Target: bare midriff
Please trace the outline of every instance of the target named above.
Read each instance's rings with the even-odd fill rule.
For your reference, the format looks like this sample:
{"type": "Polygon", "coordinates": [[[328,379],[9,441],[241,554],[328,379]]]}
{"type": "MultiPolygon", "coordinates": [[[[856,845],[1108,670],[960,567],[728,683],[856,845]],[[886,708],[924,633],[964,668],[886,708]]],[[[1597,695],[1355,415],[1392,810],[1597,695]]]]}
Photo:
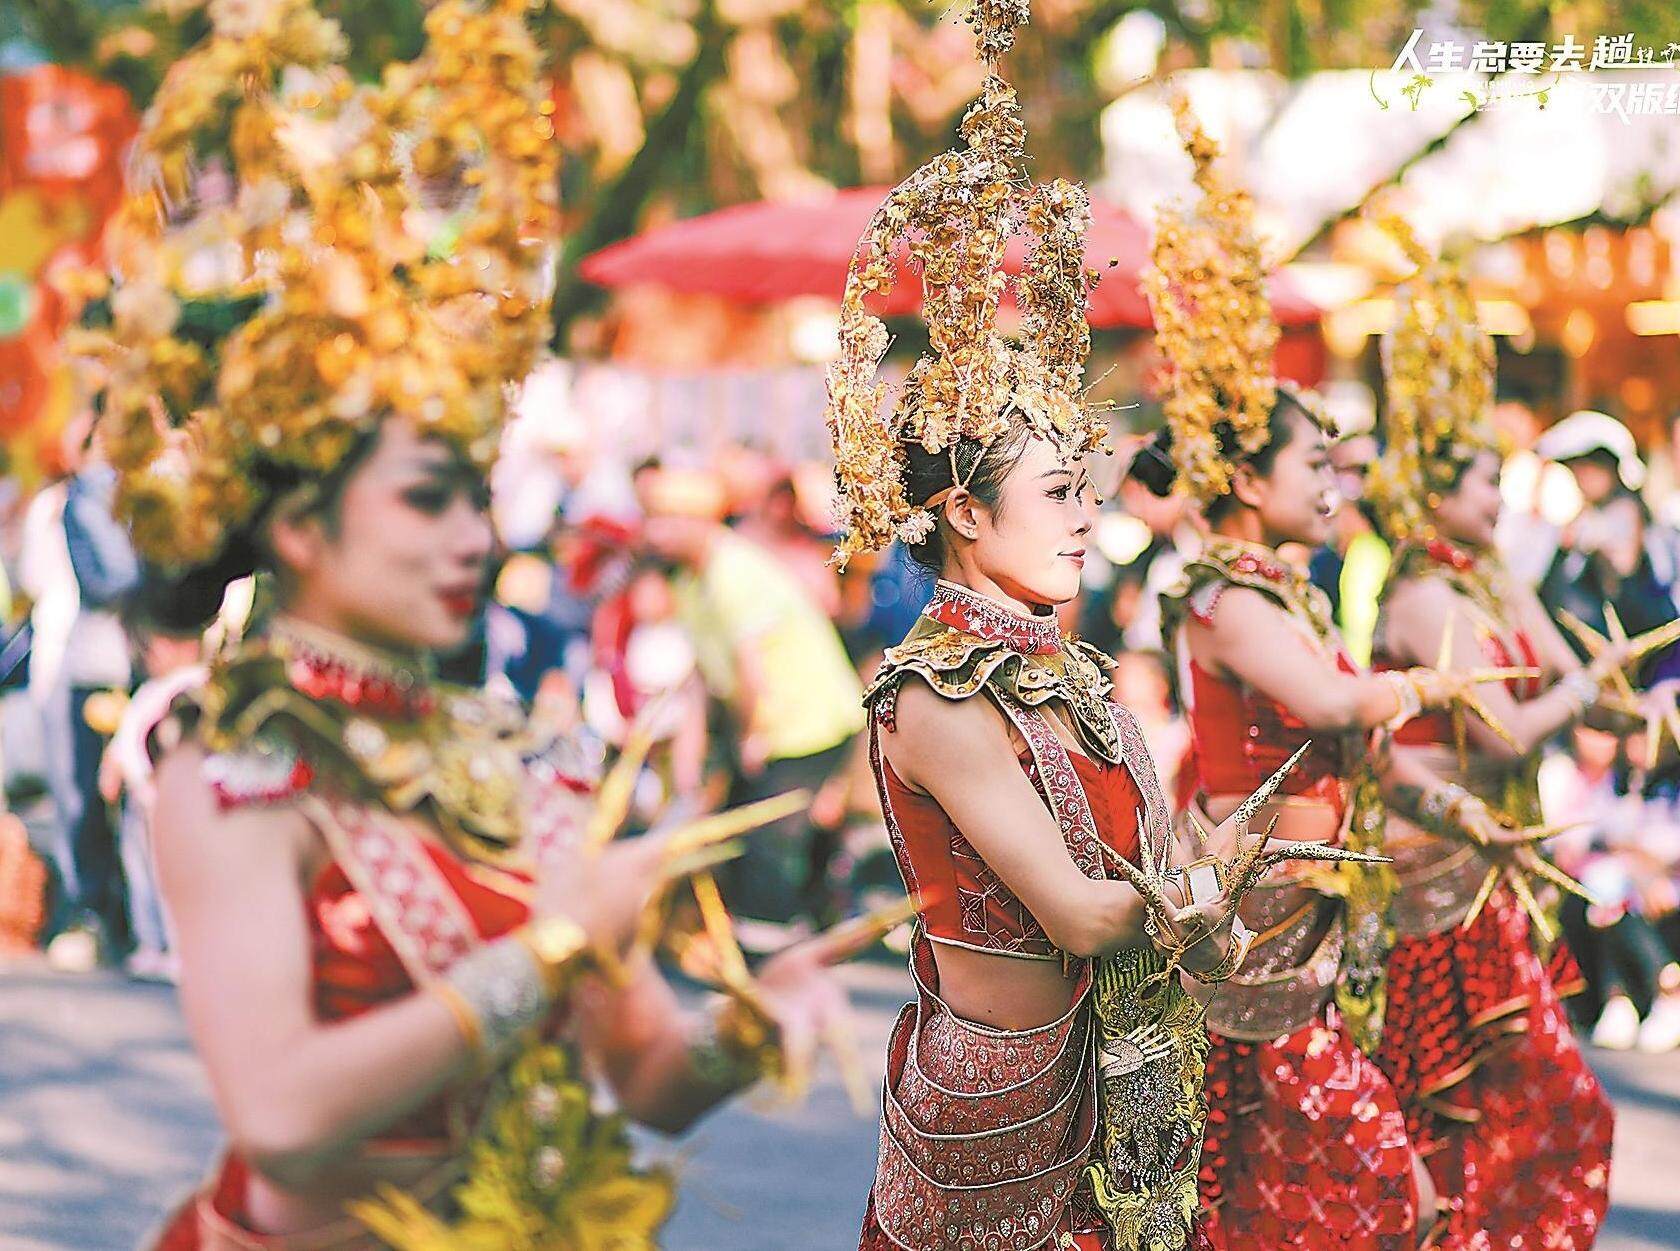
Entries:
{"type": "Polygon", "coordinates": [[[1072,962],[1066,974],[1060,961],[1028,960],[1005,955],[991,954],[935,942],[932,946],[940,981],[939,996],[964,1020],[998,1029],[1026,1030],[1050,1023],[1065,1014],[1073,1000],[1080,962],[1072,962]]]}
{"type": "Polygon", "coordinates": [[[254,1228],[268,1234],[307,1233],[346,1219],[345,1204],[358,1198],[372,1197],[383,1183],[405,1190],[416,1190],[445,1163],[454,1150],[444,1144],[416,1144],[411,1148],[384,1146],[375,1151],[365,1147],[323,1170],[320,1182],[305,1189],[284,1188],[253,1171],[247,1180],[245,1196],[248,1219],[254,1228]]]}

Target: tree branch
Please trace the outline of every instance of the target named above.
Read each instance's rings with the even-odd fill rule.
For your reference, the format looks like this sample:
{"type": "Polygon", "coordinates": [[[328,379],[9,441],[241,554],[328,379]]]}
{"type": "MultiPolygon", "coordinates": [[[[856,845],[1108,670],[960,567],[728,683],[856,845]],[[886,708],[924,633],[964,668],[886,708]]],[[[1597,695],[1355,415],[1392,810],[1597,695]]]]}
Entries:
{"type": "Polygon", "coordinates": [[[18,0],[19,7],[35,38],[56,64],[83,68],[89,64],[97,42],[100,26],[100,17],[75,0],[18,0]]]}
{"type": "Polygon", "coordinates": [[[685,143],[698,118],[702,96],[724,66],[724,32],[716,14],[715,0],[706,0],[696,21],[697,53],[683,71],[671,99],[646,129],[644,142],[633,157],[601,191],[588,218],[564,242],[557,263],[557,280],[553,298],[550,346],[557,352],[563,350],[566,331],[576,317],[599,304],[604,294],[578,277],[577,266],[584,257],[633,233],[643,206],[657,185],[666,158],[685,143]]]}

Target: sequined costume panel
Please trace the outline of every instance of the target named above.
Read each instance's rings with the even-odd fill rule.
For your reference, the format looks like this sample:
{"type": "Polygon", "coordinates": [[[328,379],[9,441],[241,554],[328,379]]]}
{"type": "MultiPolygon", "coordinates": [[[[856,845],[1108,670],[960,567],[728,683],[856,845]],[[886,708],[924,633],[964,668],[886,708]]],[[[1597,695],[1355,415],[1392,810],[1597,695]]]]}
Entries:
{"type": "Polygon", "coordinates": [[[1205,1085],[1210,1107],[1201,1175],[1209,1241],[1221,1251],[1408,1251],[1417,1244],[1417,1213],[1412,1146],[1396,1094],[1375,1064],[1353,1043],[1331,1006],[1312,1024],[1272,1043],[1241,1042],[1213,1035],[1205,1085]]]}
{"type": "Polygon", "coordinates": [[[1390,1003],[1383,1042],[1376,1058],[1392,1080],[1439,1191],[1452,1205],[1446,1247],[1535,1248],[1583,1251],[1593,1245],[1607,1208],[1613,1117],[1612,1106],[1573,1038],[1553,979],[1534,950],[1527,916],[1502,887],[1467,930],[1454,925],[1432,934],[1403,939],[1390,955],[1390,1003]]]}

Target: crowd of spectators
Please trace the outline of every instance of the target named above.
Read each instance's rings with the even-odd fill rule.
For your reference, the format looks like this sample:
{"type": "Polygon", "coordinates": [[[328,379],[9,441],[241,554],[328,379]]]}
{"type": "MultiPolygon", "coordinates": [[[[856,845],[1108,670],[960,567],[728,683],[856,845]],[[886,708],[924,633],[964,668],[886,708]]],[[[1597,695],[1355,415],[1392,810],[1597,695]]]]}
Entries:
{"type": "MultiPolygon", "coordinates": [[[[905,634],[932,586],[897,548],[838,572],[829,562],[829,471],[740,446],[712,458],[678,453],[629,463],[571,440],[564,447],[526,446],[516,478],[498,480],[495,510],[509,539],[476,643],[442,663],[446,677],[489,684],[541,710],[603,756],[640,725],[656,742],[636,799],[643,814],[697,811],[804,790],[806,805],[749,840],[724,881],[746,947],[766,952],[900,888],[866,760],[860,698],[883,649],[905,634]]],[[[42,946],[55,967],[71,970],[118,963],[139,978],[172,978],[168,920],[151,874],[146,827],[151,795],[144,732],[202,671],[204,640],[174,636],[145,604],[142,573],[111,515],[111,482],[80,424],[68,430],[47,477],[28,490],[0,484],[0,679],[6,794],[0,809],[0,944],[42,946]]],[[[1549,820],[1575,824],[1553,850],[1592,890],[1596,904],[1565,907],[1565,929],[1592,982],[1580,1006],[1599,1046],[1664,1050],[1680,1045],[1680,777],[1672,741],[1653,758],[1649,736],[1580,731],[1548,748],[1541,778],[1549,820]]],[[[1626,428],[1604,413],[1576,413],[1508,463],[1503,541],[1513,572],[1540,585],[1544,602],[1602,628],[1609,604],[1632,631],[1674,618],[1680,581],[1680,475],[1647,465],[1626,428]]],[[[1157,602],[1200,537],[1182,504],[1111,482],[1080,595],[1063,620],[1115,659],[1115,693],[1138,714],[1170,789],[1190,746],[1157,602]]],[[[1296,554],[1330,595],[1353,654],[1368,658],[1388,552],[1358,501],[1372,440],[1352,435],[1334,453],[1349,504],[1328,547],[1296,554]]],[[[1650,659],[1646,682],[1680,681],[1680,651],[1650,659]]]]}

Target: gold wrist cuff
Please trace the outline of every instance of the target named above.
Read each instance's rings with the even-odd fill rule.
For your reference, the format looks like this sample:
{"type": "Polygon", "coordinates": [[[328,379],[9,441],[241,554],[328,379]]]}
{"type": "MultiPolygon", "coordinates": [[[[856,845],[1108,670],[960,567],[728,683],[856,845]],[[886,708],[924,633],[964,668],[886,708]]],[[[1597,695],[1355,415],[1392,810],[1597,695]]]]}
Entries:
{"type": "Polygon", "coordinates": [[[483,1038],[476,1014],[458,990],[446,981],[438,981],[431,984],[428,988],[448,1010],[460,1034],[470,1050],[476,1054],[483,1054],[483,1038]]]}
{"type": "Polygon", "coordinates": [[[592,961],[592,950],[588,937],[576,922],[562,916],[552,916],[529,922],[513,932],[512,936],[530,951],[541,970],[551,1002],[559,1000],[577,977],[592,961]]]}

